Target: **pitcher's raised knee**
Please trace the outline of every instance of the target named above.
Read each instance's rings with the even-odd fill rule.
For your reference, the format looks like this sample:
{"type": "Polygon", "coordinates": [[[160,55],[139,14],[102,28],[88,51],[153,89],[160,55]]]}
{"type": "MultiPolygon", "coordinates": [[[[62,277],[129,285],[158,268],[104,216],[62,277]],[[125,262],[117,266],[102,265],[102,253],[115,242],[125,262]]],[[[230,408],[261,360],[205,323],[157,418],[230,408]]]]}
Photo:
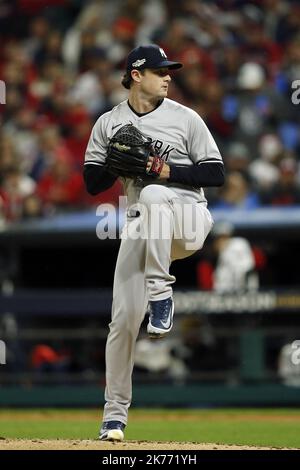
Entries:
{"type": "Polygon", "coordinates": [[[163,186],[155,184],[152,184],[147,186],[142,189],[140,194],[139,201],[140,203],[145,205],[145,206],[149,207],[153,204],[166,204],[170,202],[170,195],[168,189],[163,186]]]}

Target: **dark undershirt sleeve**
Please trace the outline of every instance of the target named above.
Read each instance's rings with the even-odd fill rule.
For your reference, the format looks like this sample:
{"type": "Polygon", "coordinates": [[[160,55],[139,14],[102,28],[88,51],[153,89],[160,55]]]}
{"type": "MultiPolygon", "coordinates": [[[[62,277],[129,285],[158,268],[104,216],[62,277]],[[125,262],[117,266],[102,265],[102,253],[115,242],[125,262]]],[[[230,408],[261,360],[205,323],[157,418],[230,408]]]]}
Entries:
{"type": "MultiPolygon", "coordinates": [[[[206,162],[199,165],[183,166],[170,165],[170,177],[168,181],[187,185],[193,187],[205,187],[222,186],[224,183],[224,166],[222,162],[206,162]]],[[[109,173],[106,167],[99,165],[84,165],[83,175],[87,191],[90,195],[95,195],[110,188],[114,184],[118,177],[109,173]]]]}
{"type": "Polygon", "coordinates": [[[88,193],[92,195],[97,195],[97,194],[110,188],[114,184],[118,177],[109,173],[106,167],[99,165],[92,165],[85,164],[83,171],[83,176],[86,188],[88,193]]]}
{"type": "Polygon", "coordinates": [[[224,166],[222,162],[213,161],[215,162],[203,162],[199,164],[195,164],[191,166],[182,166],[170,165],[170,176],[168,180],[170,182],[179,183],[194,187],[215,187],[223,185],[225,180],[225,175],[224,166]]]}

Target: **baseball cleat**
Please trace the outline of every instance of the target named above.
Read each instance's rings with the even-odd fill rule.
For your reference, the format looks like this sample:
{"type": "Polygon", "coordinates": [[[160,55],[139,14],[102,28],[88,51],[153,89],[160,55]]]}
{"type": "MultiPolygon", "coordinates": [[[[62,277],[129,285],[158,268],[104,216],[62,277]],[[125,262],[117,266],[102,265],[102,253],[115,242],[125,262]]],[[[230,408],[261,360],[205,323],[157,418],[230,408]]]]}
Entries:
{"type": "Polygon", "coordinates": [[[172,297],[163,300],[157,301],[149,301],[146,314],[147,312],[149,315],[149,322],[147,328],[148,336],[155,339],[160,338],[164,336],[172,329],[173,323],[174,305],[172,297]]]}
{"type": "Polygon", "coordinates": [[[101,440],[110,441],[123,441],[124,437],[124,434],[125,424],[119,421],[109,421],[107,422],[103,422],[100,431],[99,439],[101,440]]]}

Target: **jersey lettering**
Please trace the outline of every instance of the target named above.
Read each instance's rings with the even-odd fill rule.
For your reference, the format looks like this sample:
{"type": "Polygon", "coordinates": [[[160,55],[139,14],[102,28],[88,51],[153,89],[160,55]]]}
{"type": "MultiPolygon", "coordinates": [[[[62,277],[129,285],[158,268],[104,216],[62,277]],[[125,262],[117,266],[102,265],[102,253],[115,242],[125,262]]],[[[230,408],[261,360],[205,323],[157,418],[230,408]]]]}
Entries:
{"type": "Polygon", "coordinates": [[[163,142],[159,140],[156,140],[153,146],[154,146],[155,151],[159,154],[161,149],[163,145],[163,142]]]}
{"type": "Polygon", "coordinates": [[[161,159],[162,157],[166,162],[169,158],[169,155],[172,150],[174,150],[174,147],[171,147],[169,144],[166,149],[165,149],[161,155],[161,159]]]}
{"type": "Polygon", "coordinates": [[[164,144],[162,141],[158,140],[157,139],[153,145],[153,146],[158,155],[166,161],[168,160],[170,152],[175,149],[174,148],[173,146],[172,148],[168,143],[167,146],[162,152],[162,148],[164,144]]]}

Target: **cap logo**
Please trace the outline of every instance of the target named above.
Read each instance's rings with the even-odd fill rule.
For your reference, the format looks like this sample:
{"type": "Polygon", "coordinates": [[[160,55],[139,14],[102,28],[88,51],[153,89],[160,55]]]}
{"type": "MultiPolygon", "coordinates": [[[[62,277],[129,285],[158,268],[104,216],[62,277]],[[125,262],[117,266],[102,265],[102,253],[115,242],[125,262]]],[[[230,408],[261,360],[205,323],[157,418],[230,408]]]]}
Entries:
{"type": "Polygon", "coordinates": [[[145,57],[144,59],[139,59],[137,60],[133,63],[132,64],[133,67],[139,67],[145,63],[146,61],[145,57]]]}
{"type": "Polygon", "coordinates": [[[166,54],[162,48],[159,48],[159,50],[162,56],[163,57],[167,59],[167,55],[166,54]]]}

